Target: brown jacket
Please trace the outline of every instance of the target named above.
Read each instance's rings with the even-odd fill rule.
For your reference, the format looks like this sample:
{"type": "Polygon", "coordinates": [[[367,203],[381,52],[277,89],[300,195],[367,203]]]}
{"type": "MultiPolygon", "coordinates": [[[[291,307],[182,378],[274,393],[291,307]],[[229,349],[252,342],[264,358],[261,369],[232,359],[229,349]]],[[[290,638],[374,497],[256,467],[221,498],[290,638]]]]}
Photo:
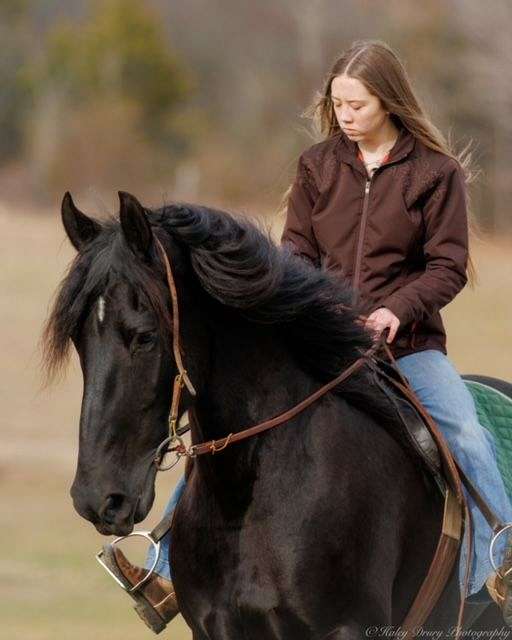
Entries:
{"type": "Polygon", "coordinates": [[[369,313],[379,307],[387,307],[399,318],[400,326],[391,347],[395,358],[426,349],[436,349],[446,353],[446,335],[439,311],[465,286],[468,249],[466,190],[462,169],[457,161],[424,145],[405,128],[401,128],[399,136],[386,161],[368,178],[364,165],[358,157],[358,145],[341,132],[309,148],[300,156],[288,206],[286,222],[281,241],[290,245],[293,251],[317,266],[348,278],[369,313]]]}

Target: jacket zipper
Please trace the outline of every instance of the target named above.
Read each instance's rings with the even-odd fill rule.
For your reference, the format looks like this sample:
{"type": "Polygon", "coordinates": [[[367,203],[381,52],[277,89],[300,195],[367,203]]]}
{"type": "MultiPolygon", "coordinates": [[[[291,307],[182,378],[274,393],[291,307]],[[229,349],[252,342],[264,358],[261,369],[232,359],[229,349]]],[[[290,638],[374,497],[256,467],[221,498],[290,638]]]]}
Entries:
{"type": "Polygon", "coordinates": [[[352,283],[353,291],[353,296],[352,303],[354,304],[357,298],[357,294],[356,290],[359,282],[362,258],[362,252],[367,219],[368,212],[369,196],[371,182],[373,174],[372,177],[366,179],[364,194],[363,207],[360,224],[356,254],[353,279],[352,283]]]}
{"type": "Polygon", "coordinates": [[[370,178],[366,177],[364,194],[363,207],[359,231],[354,269],[354,273],[352,283],[353,293],[352,300],[352,304],[355,304],[357,297],[357,288],[359,284],[362,258],[362,252],[368,214],[370,186],[373,178],[383,167],[391,165],[403,159],[404,155],[402,155],[394,159],[387,161],[375,169],[370,178]]]}

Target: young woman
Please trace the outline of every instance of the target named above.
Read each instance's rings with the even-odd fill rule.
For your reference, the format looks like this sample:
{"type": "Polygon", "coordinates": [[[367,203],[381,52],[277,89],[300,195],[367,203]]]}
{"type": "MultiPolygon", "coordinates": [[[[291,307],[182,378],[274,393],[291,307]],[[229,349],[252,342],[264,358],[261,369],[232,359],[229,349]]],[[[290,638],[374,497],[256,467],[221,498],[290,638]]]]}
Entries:
{"type": "MultiPolygon", "coordinates": [[[[446,354],[446,335],[439,311],[466,285],[468,262],[468,217],[465,169],[421,107],[401,62],[389,46],[379,41],[356,42],[333,64],[320,99],[313,109],[325,138],[302,153],[298,161],[296,178],[286,197],[287,215],[281,241],[295,253],[319,268],[329,270],[351,280],[355,295],[368,306],[367,326],[377,335],[388,328],[388,343],[402,373],[407,377],[413,389],[442,430],[456,459],[503,521],[512,523],[512,509],[497,467],[492,435],[479,424],[472,397],[446,354]]],[[[475,529],[473,568],[468,592],[475,595],[493,574],[487,555],[492,531],[466,491],[475,529]]],[[[172,590],[167,548],[163,549],[156,572],[144,592],[166,623],[179,611],[172,590]]],[[[131,565],[116,546],[115,551],[118,567],[134,585],[145,571],[131,565]]],[[[182,478],[166,510],[172,511],[185,484],[182,478]]],[[[496,585],[507,598],[508,591],[502,583],[496,585]]]]}
{"type": "MultiPolygon", "coordinates": [[[[471,395],[447,355],[445,329],[439,312],[467,284],[466,270],[473,271],[468,251],[468,218],[465,162],[460,162],[419,104],[406,73],[396,54],[382,41],[357,42],[334,64],[315,110],[325,139],[306,150],[299,158],[296,179],[290,190],[282,241],[304,259],[351,280],[354,292],[367,305],[367,326],[377,334],[389,329],[387,341],[401,371],[407,378],[416,395],[440,427],[458,463],[505,522],[511,522],[512,509],[497,467],[493,437],[479,422],[471,395]]],[[[489,591],[496,597],[495,587],[508,601],[505,585],[496,583],[488,556],[492,532],[480,511],[466,492],[475,530],[473,565],[468,594],[477,594],[489,577],[489,591]]],[[[464,544],[461,583],[467,552],[464,544]]],[[[501,535],[501,553],[506,542],[501,535]]]]}

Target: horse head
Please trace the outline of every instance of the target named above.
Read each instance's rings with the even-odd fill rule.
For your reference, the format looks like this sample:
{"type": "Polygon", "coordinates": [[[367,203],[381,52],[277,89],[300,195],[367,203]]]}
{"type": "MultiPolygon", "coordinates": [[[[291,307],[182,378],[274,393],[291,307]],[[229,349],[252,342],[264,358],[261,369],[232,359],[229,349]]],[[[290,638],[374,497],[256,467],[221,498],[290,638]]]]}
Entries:
{"type": "MultiPolygon", "coordinates": [[[[71,494],[76,511],[93,523],[101,534],[127,535],[147,514],[153,502],[156,467],[153,461],[158,444],[168,435],[168,419],[171,396],[171,382],[176,372],[176,364],[172,356],[168,288],[155,243],[155,237],[146,211],[134,196],[120,191],[119,223],[102,224],[81,212],[67,192],[62,203],[62,220],[67,234],[78,254],[62,287],[53,312],[54,343],[69,337],[78,353],[84,381],[80,420],[78,463],[71,494]]],[[[179,275],[184,269],[184,260],[178,246],[166,237],[166,251],[172,254],[173,267],[179,275]]]]}
{"type": "MultiPolygon", "coordinates": [[[[371,337],[357,321],[360,309],[348,307],[352,291],[331,274],[315,269],[276,244],[250,220],[200,205],[172,203],[156,210],[146,210],[132,195],[120,192],[120,217],[101,223],[79,211],[67,193],[62,202],[62,219],[68,237],[78,252],[60,288],[44,333],[45,361],[50,373],[62,363],[72,343],[78,353],[84,380],[77,469],[71,492],[76,510],[105,534],[125,535],[146,516],[154,500],[155,456],[167,432],[173,379],[182,367],[177,356],[174,306],[179,307],[179,335],[185,369],[197,392],[196,398],[185,389],[180,407],[183,413],[194,402],[196,420],[192,420],[192,441],[218,438],[288,409],[320,383],[333,378],[372,344],[371,337]],[[162,248],[171,266],[179,305],[173,305],[162,248]]],[[[344,384],[343,393],[359,397],[361,384],[353,377],[344,384]]],[[[230,469],[225,456],[217,474],[225,473],[229,486],[230,469]]]]}

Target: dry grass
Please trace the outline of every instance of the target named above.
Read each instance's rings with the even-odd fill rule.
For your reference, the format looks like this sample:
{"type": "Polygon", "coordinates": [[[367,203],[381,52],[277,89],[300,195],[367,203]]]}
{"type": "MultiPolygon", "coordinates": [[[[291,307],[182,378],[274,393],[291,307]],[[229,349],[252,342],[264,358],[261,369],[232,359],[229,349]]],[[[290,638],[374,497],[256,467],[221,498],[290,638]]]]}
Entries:
{"type": "MultiPolygon", "coordinates": [[[[74,513],[68,492],[73,477],[76,452],[77,426],[81,396],[81,378],[74,361],[66,379],[51,392],[39,393],[36,344],[51,296],[72,255],[56,212],[7,211],[0,206],[2,269],[0,273],[2,297],[1,353],[3,362],[1,392],[2,396],[0,466],[3,508],[0,523],[2,534],[2,598],[0,602],[0,616],[5,637],[27,640],[83,639],[108,640],[153,637],[130,609],[131,602],[102,571],[93,558],[103,541],[93,528],[74,513]]],[[[500,239],[475,247],[475,256],[482,283],[476,291],[465,290],[446,310],[450,356],[461,372],[478,372],[512,379],[512,363],[510,357],[512,306],[511,240],[500,239]]],[[[177,477],[175,473],[159,478],[159,499],[147,526],[155,522],[177,477]]],[[[178,617],[171,625],[169,634],[177,640],[190,637],[182,619],[178,617]]]]}

